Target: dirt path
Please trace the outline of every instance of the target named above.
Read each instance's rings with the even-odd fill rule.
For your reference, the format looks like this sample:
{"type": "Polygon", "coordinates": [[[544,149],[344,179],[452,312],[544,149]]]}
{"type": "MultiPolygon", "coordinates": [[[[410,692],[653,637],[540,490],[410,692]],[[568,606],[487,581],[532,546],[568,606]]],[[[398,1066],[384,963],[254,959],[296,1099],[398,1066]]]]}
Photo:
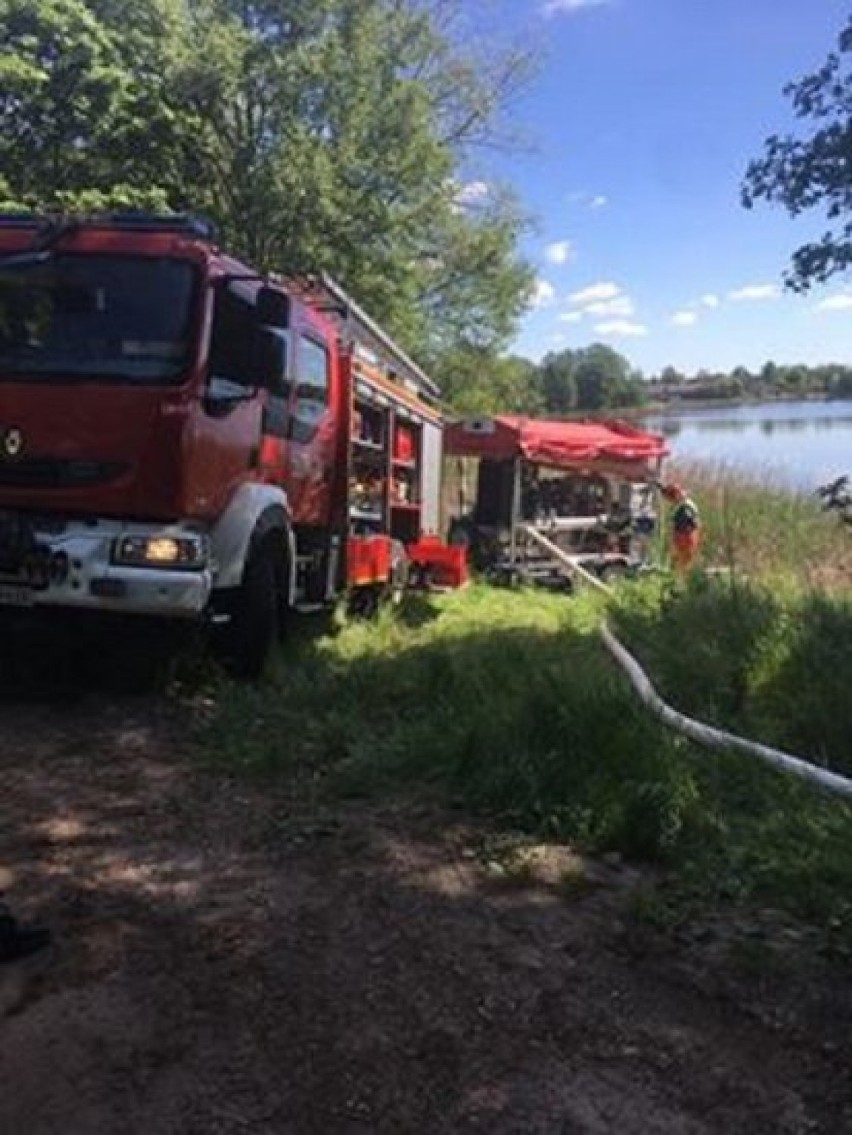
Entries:
{"type": "Polygon", "coordinates": [[[849,988],[823,968],[795,981],[784,967],[733,973],[723,937],[711,928],[680,944],[651,943],[627,916],[633,875],[617,867],[592,869],[594,885],[568,897],[559,879],[565,852],[543,851],[521,885],[507,886],[476,854],[483,833],[422,805],[295,815],[285,792],[203,773],[187,755],[180,715],[162,702],[124,698],[67,707],[0,705],[0,886],[19,912],[49,920],[57,941],[49,953],[0,970],[0,1131],[5,1135],[187,1135],[486,1132],[490,1135],[737,1135],[852,1132],[849,988]]]}

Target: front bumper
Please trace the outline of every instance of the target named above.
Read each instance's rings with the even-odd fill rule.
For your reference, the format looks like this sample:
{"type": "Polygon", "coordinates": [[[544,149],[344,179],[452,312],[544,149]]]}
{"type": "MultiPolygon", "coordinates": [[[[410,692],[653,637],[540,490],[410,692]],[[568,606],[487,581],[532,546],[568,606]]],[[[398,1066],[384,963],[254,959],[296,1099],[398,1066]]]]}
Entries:
{"type": "Polygon", "coordinates": [[[183,535],[189,530],[180,524],[169,526],[125,523],[107,520],[76,521],[70,522],[32,519],[31,528],[40,557],[61,557],[66,570],[34,586],[23,569],[7,570],[0,563],[0,608],[66,608],[189,619],[199,618],[207,606],[212,586],[212,575],[209,566],[187,569],[119,565],[112,562],[112,550],[116,541],[130,536],[183,535]]]}

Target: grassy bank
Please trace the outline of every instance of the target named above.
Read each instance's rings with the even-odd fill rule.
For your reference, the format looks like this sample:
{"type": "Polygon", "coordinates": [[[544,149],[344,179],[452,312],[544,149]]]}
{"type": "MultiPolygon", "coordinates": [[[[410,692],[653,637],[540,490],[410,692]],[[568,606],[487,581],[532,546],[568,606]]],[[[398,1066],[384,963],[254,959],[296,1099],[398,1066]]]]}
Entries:
{"type": "MultiPolygon", "coordinates": [[[[282,655],[278,671],[263,688],[223,686],[207,742],[213,758],[234,772],[288,779],[298,806],[354,796],[372,798],[399,792],[428,793],[511,832],[567,840],[592,851],[617,851],[630,859],[663,865],[665,882],[653,901],[654,916],[680,918],[687,910],[720,904],[766,902],[822,926],[843,951],[852,945],[852,808],[803,784],[733,756],[708,754],[666,731],[645,713],[598,643],[596,629],[603,612],[600,601],[589,596],[573,599],[475,586],[462,593],[413,601],[405,610],[370,623],[343,621],[294,636],[282,655]]],[[[675,661],[683,653],[678,637],[653,639],[654,624],[673,626],[710,593],[691,589],[677,598],[654,582],[624,592],[616,611],[623,630],[663,674],[673,700],[686,700],[675,661]]],[[[696,657],[695,689],[725,684],[715,673],[701,680],[696,657]]]]}
{"type": "Polygon", "coordinates": [[[769,585],[813,592],[839,592],[852,589],[852,532],[834,517],[825,514],[816,495],[794,494],[720,465],[704,464],[682,464],[669,473],[688,487],[701,509],[704,525],[703,563],[725,568],[738,576],[761,581],[769,585]]]}
{"type": "Polygon", "coordinates": [[[710,579],[697,574],[685,587],[673,587],[666,581],[620,591],[614,614],[615,627],[652,676],[663,696],[682,710],[701,719],[799,755],[852,777],[852,700],[849,696],[852,671],[852,595],[830,595],[733,577],[710,579]]]}
{"type": "Polygon", "coordinates": [[[449,800],[490,814],[522,829],[578,838],[591,847],[619,849],[650,858],[665,856],[675,845],[693,790],[684,776],[675,741],[661,733],[636,704],[600,649],[595,632],[600,612],[590,597],[573,602],[538,593],[516,593],[478,586],[440,599],[418,601],[399,617],[387,615],[374,624],[342,623],[335,632],[292,644],[271,687],[231,689],[217,723],[215,741],[222,758],[255,770],[289,770],[304,784],[335,793],[369,794],[413,781],[438,788],[449,800]]]}
{"type": "Polygon", "coordinates": [[[442,597],[412,598],[402,610],[366,623],[337,618],[326,626],[297,625],[268,684],[255,688],[224,685],[216,692],[217,709],[204,739],[213,758],[232,771],[286,779],[298,807],[356,796],[371,799],[398,792],[433,795],[514,834],[567,840],[591,851],[616,851],[631,859],[662,865],[664,882],[651,907],[672,916],[721,903],[769,904],[817,924],[847,953],[852,947],[852,805],[740,756],[702,752],[649,717],[598,641],[598,623],[608,616],[668,700],[683,711],[852,775],[852,707],[847,693],[852,666],[852,533],[819,511],[817,503],[709,470],[678,470],[700,503],[705,523],[704,568],[686,583],[661,573],[621,587],[611,603],[589,593],[568,598],[478,586],[442,597]]]}
{"type": "Polygon", "coordinates": [[[796,496],[709,467],[677,471],[696,497],[704,520],[705,537],[700,568],[685,585],[664,577],[621,591],[616,602],[616,623],[666,696],[688,713],[794,752],[812,761],[852,775],[852,706],[848,686],[852,673],[852,530],[824,512],[814,497],[796,496]]]}

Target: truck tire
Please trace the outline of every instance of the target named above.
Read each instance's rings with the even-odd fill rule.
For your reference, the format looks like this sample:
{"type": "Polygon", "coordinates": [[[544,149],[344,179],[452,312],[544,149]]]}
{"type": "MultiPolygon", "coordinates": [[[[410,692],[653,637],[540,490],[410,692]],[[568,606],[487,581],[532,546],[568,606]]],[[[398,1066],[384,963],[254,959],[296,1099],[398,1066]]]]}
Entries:
{"type": "Polygon", "coordinates": [[[280,587],[281,573],[274,541],[267,539],[251,550],[245,565],[242,582],[234,595],[223,639],[223,663],[232,676],[242,679],[253,680],[262,676],[279,636],[282,603],[280,587]]]}

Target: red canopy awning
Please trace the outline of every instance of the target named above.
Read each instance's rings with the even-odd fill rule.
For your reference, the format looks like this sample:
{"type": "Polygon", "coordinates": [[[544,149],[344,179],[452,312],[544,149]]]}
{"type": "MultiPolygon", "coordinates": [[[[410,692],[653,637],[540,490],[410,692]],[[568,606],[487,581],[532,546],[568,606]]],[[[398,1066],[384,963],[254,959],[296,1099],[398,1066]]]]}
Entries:
{"type": "Polygon", "coordinates": [[[573,470],[595,468],[642,476],[652,473],[658,459],[668,456],[669,450],[662,436],[640,430],[624,422],[603,420],[555,421],[501,415],[496,417],[467,419],[449,425],[445,432],[445,452],[449,455],[475,457],[503,460],[519,457],[533,463],[573,470]]]}

